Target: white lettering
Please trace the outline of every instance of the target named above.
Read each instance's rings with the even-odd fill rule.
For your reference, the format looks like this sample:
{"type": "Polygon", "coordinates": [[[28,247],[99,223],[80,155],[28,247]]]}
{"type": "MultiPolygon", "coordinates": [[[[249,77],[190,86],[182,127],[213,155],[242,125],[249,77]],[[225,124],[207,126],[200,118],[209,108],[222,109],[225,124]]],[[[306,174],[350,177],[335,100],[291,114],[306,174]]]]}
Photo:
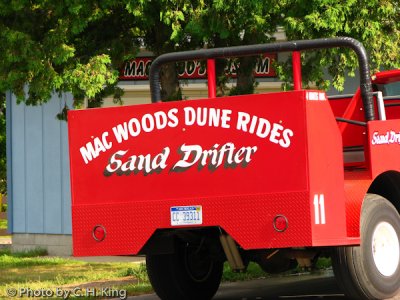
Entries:
{"type": "Polygon", "coordinates": [[[290,129],[285,129],[283,132],[282,137],[283,135],[283,140],[282,138],[279,142],[280,146],[284,148],[288,148],[290,146],[291,140],[290,142],[290,137],[293,137],[293,131],[290,129]]]}
{"type": "Polygon", "coordinates": [[[155,123],[157,129],[159,130],[163,129],[167,126],[168,120],[166,113],[162,111],[161,111],[154,113],[155,123]]]}
{"type": "Polygon", "coordinates": [[[390,131],[385,132],[387,133],[380,133],[376,131],[373,133],[371,143],[373,145],[383,145],[396,144],[400,145],[400,132],[396,132],[392,130],[390,131]]]}
{"type": "Polygon", "coordinates": [[[313,203],[314,205],[314,220],[316,225],[325,224],[326,224],[325,209],[325,207],[324,194],[315,194],[313,203]]]}
{"type": "Polygon", "coordinates": [[[119,159],[121,158],[129,151],[125,150],[127,151],[119,150],[121,151],[118,151],[114,154],[111,156],[109,164],[106,167],[106,171],[109,173],[113,173],[117,171],[122,165],[122,161],[119,159]]]}
{"type": "Polygon", "coordinates": [[[97,157],[97,155],[95,151],[91,142],[90,142],[86,144],[86,147],[81,147],[80,150],[81,155],[84,160],[85,164],[88,164],[89,161],[92,161],[92,159],[97,157]]]}
{"type": "Polygon", "coordinates": [[[141,125],[144,132],[150,132],[154,130],[155,124],[153,115],[149,114],[145,114],[142,118],[141,125]]]}
{"type": "Polygon", "coordinates": [[[278,139],[281,135],[281,131],[283,130],[283,126],[277,123],[274,123],[273,126],[272,131],[271,129],[270,140],[271,142],[277,144],[280,142],[280,138],[278,141],[277,137],[278,139]]]}
{"type": "Polygon", "coordinates": [[[224,128],[230,128],[230,124],[231,118],[230,116],[232,112],[231,110],[223,109],[222,112],[221,123],[221,127],[224,128]]]}
{"type": "Polygon", "coordinates": [[[195,112],[194,108],[190,107],[186,107],[184,108],[185,116],[185,125],[190,126],[194,124],[195,122],[195,112]]]}
{"type": "Polygon", "coordinates": [[[190,126],[194,125],[203,126],[216,127],[227,128],[231,128],[229,123],[231,119],[230,115],[231,115],[232,111],[227,109],[221,109],[202,107],[195,108],[191,107],[184,107],[185,115],[185,125],[190,126]]]}
{"type": "Polygon", "coordinates": [[[238,119],[236,129],[239,130],[244,131],[242,132],[247,132],[247,126],[250,121],[250,115],[247,113],[242,112],[238,112],[238,119]]]}
{"type": "Polygon", "coordinates": [[[108,134],[108,132],[104,132],[102,136],[102,142],[104,146],[107,150],[111,149],[112,146],[112,142],[108,142],[107,140],[108,134]]]}
{"type": "Polygon", "coordinates": [[[135,118],[133,118],[129,120],[128,125],[129,132],[132,137],[135,137],[139,135],[141,131],[141,129],[140,122],[135,118]]]}
{"type": "Polygon", "coordinates": [[[127,123],[125,122],[126,123],[120,124],[116,126],[112,129],[114,133],[115,138],[116,138],[118,143],[120,143],[127,140],[129,136],[128,128],[127,127],[127,123]]]}
{"type": "Polygon", "coordinates": [[[178,152],[181,153],[181,159],[173,167],[170,171],[177,172],[181,172],[185,171],[193,166],[197,165],[199,170],[207,166],[209,170],[214,171],[223,163],[225,168],[235,168],[238,164],[245,168],[252,159],[252,155],[258,150],[257,146],[249,147],[242,147],[236,150],[236,149],[233,143],[226,143],[220,147],[219,144],[215,144],[210,150],[203,150],[201,146],[197,145],[187,145],[183,144],[180,148],[178,152]]]}
{"type": "MultiPolygon", "coordinates": [[[[257,136],[261,138],[263,138],[267,137],[270,132],[271,128],[271,125],[269,121],[265,119],[261,118],[260,118],[258,127],[256,133],[257,136]]],[[[274,126],[276,125],[275,123],[274,126]]]]}
{"type": "Polygon", "coordinates": [[[137,155],[133,155],[127,158],[125,162],[123,162],[123,158],[128,152],[128,150],[124,151],[118,151],[111,156],[109,164],[105,167],[104,174],[106,176],[110,176],[115,173],[120,176],[123,175],[129,175],[133,172],[135,174],[142,172],[145,176],[152,173],[159,173],[167,167],[167,163],[166,163],[170,153],[169,147],[165,147],[161,153],[159,153],[153,157],[149,154],[143,155],[141,154],[137,155]]]}
{"type": "Polygon", "coordinates": [[[102,135],[101,139],[98,137],[94,138],[93,143],[91,142],[87,143],[86,146],[81,147],[80,150],[81,155],[85,163],[86,164],[87,164],[95,158],[97,158],[101,152],[105,152],[112,147],[112,142],[108,142],[107,138],[108,136],[108,132],[104,132],[102,135]]]}
{"type": "Polygon", "coordinates": [[[169,110],[167,114],[169,119],[168,124],[169,127],[173,128],[177,126],[179,122],[179,120],[176,115],[178,113],[178,109],[174,108],[170,110],[169,110]]]}
{"type": "Polygon", "coordinates": [[[291,143],[291,138],[294,134],[292,130],[288,128],[284,128],[284,126],[279,123],[272,123],[267,119],[255,116],[252,116],[247,113],[242,112],[238,112],[238,117],[236,127],[237,130],[250,133],[251,134],[256,134],[260,138],[268,138],[270,142],[279,145],[284,148],[288,148],[291,143]]]}

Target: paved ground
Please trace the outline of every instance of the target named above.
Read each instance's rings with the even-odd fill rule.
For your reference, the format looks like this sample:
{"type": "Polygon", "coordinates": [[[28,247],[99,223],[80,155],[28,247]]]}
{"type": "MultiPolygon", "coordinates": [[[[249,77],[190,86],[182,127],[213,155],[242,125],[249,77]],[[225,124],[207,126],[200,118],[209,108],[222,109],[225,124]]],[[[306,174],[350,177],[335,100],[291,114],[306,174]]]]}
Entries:
{"type": "MultiPolygon", "coordinates": [[[[327,299],[331,300],[338,299],[344,300],[345,299],[339,290],[333,277],[331,272],[322,274],[280,277],[253,280],[244,282],[222,283],[214,299],[217,300],[258,300],[281,299],[327,299]]],[[[155,294],[142,296],[130,297],[127,299],[136,300],[160,300],[155,294]]]]}
{"type": "MultiPolygon", "coordinates": [[[[297,276],[279,277],[255,280],[243,282],[223,283],[217,293],[213,300],[276,300],[281,299],[312,300],[316,299],[337,300],[344,300],[346,299],[339,289],[331,272],[327,272],[316,275],[303,275],[297,276]]],[[[141,296],[129,297],[130,300],[160,300],[155,294],[141,296]]],[[[400,300],[400,295],[391,299],[394,300],[400,300]]]]}

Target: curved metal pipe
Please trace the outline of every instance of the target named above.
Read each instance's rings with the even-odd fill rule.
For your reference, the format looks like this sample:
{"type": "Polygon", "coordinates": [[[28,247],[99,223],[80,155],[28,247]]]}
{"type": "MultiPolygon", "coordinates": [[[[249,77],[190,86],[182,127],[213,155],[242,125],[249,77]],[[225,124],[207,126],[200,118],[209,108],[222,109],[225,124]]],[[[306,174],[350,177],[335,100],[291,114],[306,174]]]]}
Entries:
{"type": "Polygon", "coordinates": [[[345,47],[354,50],[357,54],[359,66],[361,96],[363,101],[365,117],[367,121],[374,120],[374,108],[373,104],[370,73],[367,54],[363,45],[358,41],[352,38],[344,37],[339,37],[335,38],[327,38],[311,40],[303,40],[274,43],[229,47],[197,50],[169,53],[161,55],[153,61],[150,70],[150,86],[152,102],[161,102],[160,79],[160,73],[162,65],[171,62],[194,60],[204,60],[214,58],[222,58],[248,56],[273,52],[286,52],[310,50],[329,48],[345,47]]]}

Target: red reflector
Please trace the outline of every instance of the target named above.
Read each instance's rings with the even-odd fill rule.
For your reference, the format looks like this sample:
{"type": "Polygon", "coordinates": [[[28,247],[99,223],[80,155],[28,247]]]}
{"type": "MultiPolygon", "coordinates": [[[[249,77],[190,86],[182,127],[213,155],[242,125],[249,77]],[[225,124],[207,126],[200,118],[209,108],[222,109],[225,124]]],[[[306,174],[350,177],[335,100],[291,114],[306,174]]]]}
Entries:
{"type": "Polygon", "coordinates": [[[104,227],[102,225],[98,225],[93,228],[93,238],[98,242],[100,242],[104,240],[106,236],[106,232],[104,227]]]}
{"type": "Polygon", "coordinates": [[[274,217],[273,223],[274,229],[279,232],[282,232],[286,230],[288,226],[288,221],[286,217],[282,215],[278,215],[274,217]]]}

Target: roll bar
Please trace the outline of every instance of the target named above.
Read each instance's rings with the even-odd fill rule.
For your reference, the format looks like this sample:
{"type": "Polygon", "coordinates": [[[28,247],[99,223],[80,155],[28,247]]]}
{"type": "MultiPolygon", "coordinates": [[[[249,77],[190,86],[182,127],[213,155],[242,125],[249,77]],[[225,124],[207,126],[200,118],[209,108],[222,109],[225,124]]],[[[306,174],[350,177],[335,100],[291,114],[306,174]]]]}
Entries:
{"type": "Polygon", "coordinates": [[[360,81],[360,88],[364,109],[365,117],[367,121],[374,120],[374,109],[372,96],[371,81],[368,59],[366,51],[362,43],[352,38],[344,37],[338,37],[336,38],[327,38],[311,40],[304,40],[252,45],[229,47],[197,50],[169,53],[158,56],[152,63],[150,70],[150,74],[149,78],[150,82],[151,98],[153,103],[161,102],[160,79],[160,73],[162,65],[173,62],[192,60],[204,60],[218,58],[249,56],[273,52],[288,52],[342,47],[349,48],[355,51],[358,57],[360,81]]]}

